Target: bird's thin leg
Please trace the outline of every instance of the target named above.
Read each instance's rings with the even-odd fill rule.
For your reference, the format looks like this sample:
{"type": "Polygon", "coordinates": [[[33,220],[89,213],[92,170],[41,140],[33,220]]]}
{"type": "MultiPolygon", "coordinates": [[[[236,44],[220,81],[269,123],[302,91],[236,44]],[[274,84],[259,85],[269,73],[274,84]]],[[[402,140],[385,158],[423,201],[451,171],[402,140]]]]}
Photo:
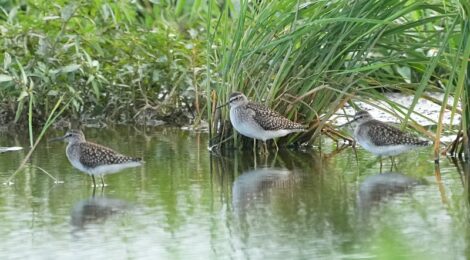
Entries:
{"type": "Polygon", "coordinates": [[[255,153],[253,154],[254,158],[254,169],[257,169],[257,154],[255,153]]]}
{"type": "Polygon", "coordinates": [[[96,183],[95,180],[94,175],[91,175],[93,183],[93,187],[96,187],[96,183]]]}
{"type": "Polygon", "coordinates": [[[257,143],[256,139],[253,139],[253,149],[252,153],[253,151],[254,165],[255,170],[257,167],[257,156],[256,141],[257,143]]]}
{"type": "Polygon", "coordinates": [[[379,157],[380,163],[380,173],[382,173],[382,165],[383,167],[382,162],[382,157],[381,156],[379,157]]]}
{"type": "Polygon", "coordinates": [[[391,167],[391,171],[393,171],[393,166],[395,166],[395,169],[398,170],[397,167],[396,163],[395,165],[395,160],[393,159],[395,159],[392,155],[391,158],[391,163],[392,163],[391,167]]]}
{"type": "Polygon", "coordinates": [[[96,197],[95,196],[96,187],[94,185],[92,193],[92,197],[96,197]]]}
{"type": "Polygon", "coordinates": [[[253,153],[255,154],[257,152],[256,147],[256,139],[253,139],[253,153]]]}
{"type": "Polygon", "coordinates": [[[255,166],[254,166],[256,170],[256,153],[257,153],[256,148],[256,139],[252,139],[254,140],[253,143],[253,161],[255,165],[255,166]]]}
{"type": "Polygon", "coordinates": [[[267,155],[269,154],[267,146],[267,143],[265,139],[264,142],[264,154],[267,155]]]}
{"type": "Polygon", "coordinates": [[[106,186],[105,185],[103,175],[100,176],[101,178],[102,187],[106,186]]]}
{"type": "Polygon", "coordinates": [[[275,139],[273,139],[274,145],[275,143],[276,151],[279,151],[279,148],[275,139]]]}

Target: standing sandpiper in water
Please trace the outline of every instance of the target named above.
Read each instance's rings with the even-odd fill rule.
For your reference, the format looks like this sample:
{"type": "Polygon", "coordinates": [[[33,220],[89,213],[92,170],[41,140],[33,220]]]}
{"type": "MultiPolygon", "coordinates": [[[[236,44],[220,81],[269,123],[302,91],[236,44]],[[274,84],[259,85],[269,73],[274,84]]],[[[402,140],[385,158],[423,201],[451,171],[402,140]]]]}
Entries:
{"type": "Polygon", "coordinates": [[[353,120],[340,126],[344,126],[353,123],[353,122],[357,124],[354,130],[354,138],[363,148],[377,156],[394,156],[411,150],[420,147],[429,145],[429,141],[419,139],[418,137],[414,136],[388,124],[375,119],[366,111],[358,111],[355,115],[353,120]]]}
{"type": "Polygon", "coordinates": [[[267,152],[266,141],[275,138],[284,136],[291,133],[306,131],[306,127],[301,124],[293,122],[276,112],[261,104],[250,102],[244,94],[239,92],[233,92],[229,98],[229,102],[218,107],[219,108],[224,106],[230,104],[230,120],[234,128],[241,134],[244,136],[264,141],[265,152],[267,152]]]}
{"type": "Polygon", "coordinates": [[[73,167],[91,176],[93,181],[93,186],[96,188],[95,175],[100,177],[103,186],[105,186],[103,176],[107,174],[114,173],[126,168],[141,166],[143,161],[139,158],[135,158],[123,155],[111,149],[91,142],[87,142],[82,131],[78,130],[70,130],[62,137],[55,138],[49,141],[65,140],[68,144],[66,148],[66,155],[73,167]]]}

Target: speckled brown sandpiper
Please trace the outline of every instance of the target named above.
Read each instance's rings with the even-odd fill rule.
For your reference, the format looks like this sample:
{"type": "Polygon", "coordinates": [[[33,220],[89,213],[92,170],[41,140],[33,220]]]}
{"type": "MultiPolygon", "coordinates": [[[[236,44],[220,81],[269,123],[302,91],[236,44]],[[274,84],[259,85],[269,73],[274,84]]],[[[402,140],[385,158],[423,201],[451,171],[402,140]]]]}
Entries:
{"type": "Polygon", "coordinates": [[[230,95],[228,102],[220,107],[230,104],[230,120],[234,128],[241,134],[245,136],[264,141],[265,151],[266,153],[266,141],[274,138],[281,137],[294,132],[302,132],[306,130],[306,128],[303,124],[296,123],[286,118],[277,112],[261,104],[250,102],[244,94],[240,92],[235,92],[230,95]]]}
{"type": "Polygon", "coordinates": [[[341,126],[343,126],[355,122],[356,126],[354,130],[354,138],[363,148],[377,156],[394,156],[411,150],[420,147],[429,145],[429,141],[420,139],[417,137],[388,124],[375,119],[366,111],[358,111],[355,115],[353,120],[341,126]]]}
{"type": "Polygon", "coordinates": [[[66,155],[73,167],[91,176],[93,181],[93,186],[96,187],[95,176],[100,176],[102,185],[105,186],[103,176],[107,174],[114,173],[126,168],[141,166],[142,162],[141,158],[136,158],[123,155],[111,149],[91,142],[87,142],[82,131],[78,130],[69,130],[64,136],[52,139],[51,141],[65,140],[68,144],[66,148],[66,155]]]}

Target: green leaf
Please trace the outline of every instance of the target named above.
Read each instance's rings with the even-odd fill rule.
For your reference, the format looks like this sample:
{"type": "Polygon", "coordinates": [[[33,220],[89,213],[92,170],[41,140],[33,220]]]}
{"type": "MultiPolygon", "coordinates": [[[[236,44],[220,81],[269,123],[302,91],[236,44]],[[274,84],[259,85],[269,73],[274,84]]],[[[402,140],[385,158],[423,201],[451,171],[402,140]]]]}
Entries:
{"type": "Polygon", "coordinates": [[[21,101],[22,100],[26,97],[28,96],[28,92],[25,90],[23,90],[20,94],[20,95],[17,100],[17,101],[21,101]]]}
{"type": "Polygon", "coordinates": [[[12,81],[14,78],[11,76],[3,74],[0,74],[0,82],[12,81]]]}
{"type": "Polygon", "coordinates": [[[74,12],[75,12],[76,8],[75,4],[70,4],[61,9],[61,17],[64,21],[68,20],[72,17],[74,12]]]}
{"type": "Polygon", "coordinates": [[[80,67],[80,65],[78,64],[71,64],[61,68],[61,71],[65,73],[73,72],[79,69],[80,67]]]}
{"type": "Polygon", "coordinates": [[[4,70],[7,70],[10,65],[12,60],[11,61],[11,57],[9,53],[5,52],[4,61],[4,70]]]}
{"type": "Polygon", "coordinates": [[[411,83],[411,71],[410,67],[406,67],[405,66],[401,67],[397,67],[397,71],[403,78],[405,82],[410,83],[411,83]]]}

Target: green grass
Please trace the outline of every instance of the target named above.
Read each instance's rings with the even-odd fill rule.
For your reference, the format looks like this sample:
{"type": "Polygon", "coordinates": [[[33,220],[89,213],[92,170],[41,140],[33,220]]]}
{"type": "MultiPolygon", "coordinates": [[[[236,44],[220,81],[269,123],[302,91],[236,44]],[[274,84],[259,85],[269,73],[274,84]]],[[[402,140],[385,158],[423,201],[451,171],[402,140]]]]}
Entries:
{"type": "MultiPolygon", "coordinates": [[[[215,107],[225,101],[232,90],[242,91],[255,101],[264,103],[296,121],[310,124],[308,135],[292,135],[280,140],[280,144],[314,143],[332,115],[348,103],[379,101],[390,106],[407,123],[419,98],[431,90],[445,93],[445,100],[432,100],[444,105],[449,97],[456,97],[450,107],[453,114],[463,112],[463,129],[468,129],[469,118],[467,66],[470,54],[468,26],[469,2],[464,0],[428,1],[409,0],[299,1],[196,1],[120,2],[98,1],[89,2],[45,1],[13,1],[4,1],[0,10],[0,99],[0,112],[20,126],[29,127],[32,141],[34,125],[43,125],[59,100],[66,106],[61,117],[73,122],[100,121],[127,123],[152,119],[174,119],[190,110],[194,115],[189,123],[197,124],[203,120],[210,120],[213,135],[216,123],[227,118],[227,110],[215,111],[215,107]],[[409,109],[400,106],[383,95],[388,91],[397,91],[415,95],[414,103],[409,109]]],[[[443,106],[441,117],[436,120],[437,132],[431,133],[411,122],[417,130],[438,140],[444,129],[442,122],[443,106]]],[[[223,139],[232,136],[229,131],[220,135],[223,139]]],[[[436,141],[436,156],[440,146],[436,141]]]]}
{"type": "MultiPolygon", "coordinates": [[[[313,142],[319,135],[331,116],[347,102],[353,104],[358,101],[380,100],[391,106],[404,117],[406,123],[416,103],[425,91],[439,91],[456,97],[460,101],[462,87],[460,83],[465,77],[463,62],[468,60],[468,53],[462,51],[469,45],[463,42],[465,38],[464,21],[467,15],[462,11],[466,3],[454,1],[434,1],[430,4],[419,1],[375,1],[360,0],[356,1],[318,1],[314,2],[294,1],[264,1],[258,5],[242,2],[241,10],[230,29],[231,41],[221,43],[218,59],[222,81],[217,91],[222,103],[231,91],[238,90],[244,92],[254,101],[261,102],[283,113],[292,119],[312,124],[308,143],[313,142]],[[386,98],[384,91],[399,91],[416,95],[411,108],[404,108],[386,98]],[[443,81],[444,89],[437,88],[437,80],[443,81]]],[[[300,141],[305,143],[305,134],[282,139],[288,143],[300,141]]],[[[437,137],[442,129],[442,121],[435,121],[440,127],[437,135],[425,133],[437,137]]],[[[226,33],[226,28],[218,29],[213,34],[226,33]]],[[[455,103],[451,111],[456,112],[457,107],[455,103]]],[[[417,131],[426,131],[418,127],[417,131]]]]}

